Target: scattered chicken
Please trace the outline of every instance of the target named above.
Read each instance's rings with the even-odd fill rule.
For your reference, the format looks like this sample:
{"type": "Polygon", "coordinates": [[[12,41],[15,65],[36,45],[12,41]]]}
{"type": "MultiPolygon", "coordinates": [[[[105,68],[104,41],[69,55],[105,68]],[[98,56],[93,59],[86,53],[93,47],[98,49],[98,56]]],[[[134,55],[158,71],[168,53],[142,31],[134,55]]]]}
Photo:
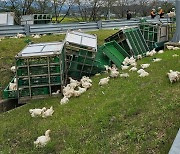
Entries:
{"type": "Polygon", "coordinates": [[[141,64],[141,68],[144,69],[148,68],[150,65],[151,64],[141,64]]]}
{"type": "Polygon", "coordinates": [[[45,118],[53,115],[54,111],[52,105],[50,108],[43,112],[42,113],[42,117],[45,118]]]}
{"type": "Polygon", "coordinates": [[[100,79],[99,85],[101,86],[104,85],[108,84],[110,77],[106,77],[108,78],[104,78],[100,79]]]}
{"type": "Polygon", "coordinates": [[[180,48],[178,47],[174,47],[173,50],[179,50],[180,48]]]}
{"type": "Polygon", "coordinates": [[[124,70],[126,70],[130,67],[128,66],[127,66],[121,65],[121,69],[124,70]]]}
{"type": "Polygon", "coordinates": [[[161,58],[153,58],[153,62],[158,62],[162,60],[161,58]]]}
{"type": "Polygon", "coordinates": [[[82,95],[85,91],[86,93],[86,88],[84,88],[78,87],[78,90],[82,95]]]}
{"type": "Polygon", "coordinates": [[[38,147],[42,147],[46,146],[47,143],[51,140],[49,135],[51,131],[49,130],[48,129],[45,133],[45,136],[41,136],[37,138],[37,139],[34,143],[35,146],[38,147]]]}
{"type": "Polygon", "coordinates": [[[142,55],[137,55],[137,59],[139,60],[142,59],[142,55]]]}
{"type": "Polygon", "coordinates": [[[143,72],[138,76],[140,77],[144,77],[149,76],[149,73],[145,71],[143,72]]]}
{"type": "Polygon", "coordinates": [[[18,38],[22,38],[27,37],[23,34],[19,34],[18,32],[17,37],[18,38]]]}
{"type": "Polygon", "coordinates": [[[129,71],[137,71],[137,68],[136,67],[132,67],[129,71]]]}
{"type": "Polygon", "coordinates": [[[96,76],[100,76],[102,74],[98,73],[96,74],[94,75],[96,76]]]}
{"type": "Polygon", "coordinates": [[[73,96],[78,97],[82,94],[81,93],[80,91],[74,90],[73,95],[73,96]]]}
{"type": "Polygon", "coordinates": [[[55,95],[60,94],[61,90],[57,90],[57,91],[52,93],[52,95],[55,95]]]}
{"type": "Polygon", "coordinates": [[[85,89],[89,89],[92,85],[91,83],[86,81],[87,82],[82,82],[82,87],[87,88],[85,89]]]}
{"type": "Polygon", "coordinates": [[[17,83],[10,83],[9,86],[9,90],[13,91],[17,90],[17,83]]]}
{"type": "Polygon", "coordinates": [[[110,77],[114,78],[118,77],[119,73],[117,70],[111,70],[110,77]]]}
{"type": "Polygon", "coordinates": [[[157,53],[160,54],[165,53],[163,52],[165,51],[161,50],[157,53]]]}
{"type": "Polygon", "coordinates": [[[16,72],[16,68],[17,67],[13,66],[12,65],[11,70],[14,74],[16,72]]]}
{"type": "Polygon", "coordinates": [[[167,73],[168,76],[171,83],[172,83],[176,82],[180,80],[180,72],[176,71],[174,71],[170,70],[169,73],[167,73]]]}
{"type": "Polygon", "coordinates": [[[141,69],[140,69],[136,72],[139,74],[141,74],[145,72],[145,70],[141,69]]]}
{"type": "Polygon", "coordinates": [[[72,88],[71,87],[69,83],[67,86],[63,88],[63,95],[67,97],[68,98],[72,97],[73,95],[74,89],[72,88]]]}
{"type": "Polygon", "coordinates": [[[42,115],[42,113],[47,110],[46,109],[44,106],[42,109],[36,109],[38,108],[33,109],[29,109],[29,111],[31,115],[31,117],[43,116],[42,115]]]}
{"type": "Polygon", "coordinates": [[[153,50],[149,52],[149,50],[146,54],[146,56],[152,56],[156,54],[156,52],[154,48],[153,50]]]}
{"type": "Polygon", "coordinates": [[[89,77],[83,76],[81,80],[81,82],[87,82],[92,83],[92,81],[89,77]]]}
{"type": "Polygon", "coordinates": [[[129,57],[126,57],[122,63],[123,65],[127,66],[130,62],[130,61],[129,57]]]}
{"type": "Polygon", "coordinates": [[[33,35],[32,37],[37,39],[40,38],[40,35],[36,34],[37,35],[33,35]]]}
{"type": "Polygon", "coordinates": [[[107,72],[112,68],[108,66],[109,65],[104,65],[106,72],[107,72]]]}
{"type": "Polygon", "coordinates": [[[68,99],[65,95],[61,100],[60,103],[61,105],[66,104],[69,102],[69,97],[68,99]]]}
{"type": "Polygon", "coordinates": [[[129,74],[127,73],[124,73],[120,74],[120,77],[124,77],[125,78],[129,77],[129,74]]]}
{"type": "Polygon", "coordinates": [[[168,51],[169,50],[173,50],[174,46],[167,46],[168,51]]]}

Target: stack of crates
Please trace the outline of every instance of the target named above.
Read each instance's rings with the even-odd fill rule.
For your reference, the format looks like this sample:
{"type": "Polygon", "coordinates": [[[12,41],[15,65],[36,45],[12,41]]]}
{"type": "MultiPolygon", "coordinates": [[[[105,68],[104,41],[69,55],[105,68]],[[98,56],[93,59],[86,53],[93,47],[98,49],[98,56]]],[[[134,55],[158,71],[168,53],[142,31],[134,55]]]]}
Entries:
{"type": "Polygon", "coordinates": [[[156,23],[152,23],[145,22],[141,23],[139,27],[145,39],[147,44],[150,49],[151,50],[155,48],[161,47],[161,46],[163,47],[165,42],[169,41],[168,40],[168,25],[166,24],[156,23]]]}
{"type": "Polygon", "coordinates": [[[139,55],[145,55],[148,50],[149,52],[149,49],[143,36],[139,28],[137,27],[129,27],[122,29],[116,33],[112,35],[105,39],[105,42],[108,42],[115,41],[131,56],[137,57],[139,55]]]}
{"type": "Polygon", "coordinates": [[[33,14],[34,24],[45,24],[50,23],[52,19],[52,15],[50,14],[33,14]]]}
{"type": "Polygon", "coordinates": [[[65,44],[66,56],[67,70],[66,74],[71,77],[76,79],[80,79],[83,76],[90,76],[95,75],[95,74],[104,70],[104,65],[96,58],[97,50],[97,37],[94,35],[86,34],[81,32],[75,31],[68,31],[65,38],[65,44]]]}
{"type": "Polygon", "coordinates": [[[4,91],[4,97],[6,98],[10,98],[14,97],[19,99],[19,100],[43,97],[53,95],[51,94],[57,91],[57,90],[61,90],[61,89],[65,82],[65,77],[64,73],[66,68],[64,61],[65,61],[64,44],[65,43],[59,42],[54,42],[50,43],[45,43],[35,44],[29,45],[25,48],[15,57],[16,61],[16,77],[17,91],[12,91],[10,95],[9,88],[8,86],[4,91]],[[7,94],[7,89],[8,91],[9,94],[7,94]]]}

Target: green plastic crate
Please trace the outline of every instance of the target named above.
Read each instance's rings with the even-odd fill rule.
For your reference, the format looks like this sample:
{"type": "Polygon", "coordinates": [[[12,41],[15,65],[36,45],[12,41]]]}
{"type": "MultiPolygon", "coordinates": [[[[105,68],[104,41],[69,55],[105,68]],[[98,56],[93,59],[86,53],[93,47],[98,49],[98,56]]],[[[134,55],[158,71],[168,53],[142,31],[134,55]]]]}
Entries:
{"type": "MultiPolygon", "coordinates": [[[[33,89],[32,87],[31,96],[45,95],[49,95],[49,87],[34,87],[33,89]]],[[[28,88],[26,88],[19,91],[20,98],[21,97],[30,97],[30,92],[28,88]]]]}
{"type": "MultiPolygon", "coordinates": [[[[16,65],[19,66],[24,66],[28,64],[28,59],[29,61],[29,65],[34,65],[43,64],[47,64],[48,62],[47,57],[32,57],[34,58],[30,58],[26,59],[28,58],[22,59],[20,58],[19,60],[17,57],[16,61],[16,65]]],[[[58,56],[50,56],[49,59],[50,63],[59,63],[60,57],[58,56]]]]}
{"type": "MultiPolygon", "coordinates": [[[[3,98],[6,99],[16,99],[17,97],[17,91],[15,90],[16,91],[9,90],[9,85],[4,89],[3,94],[3,98]]],[[[14,80],[14,77],[11,81],[12,84],[14,80]]]]}
{"type": "Polygon", "coordinates": [[[105,65],[110,65],[111,63],[110,59],[104,54],[102,49],[100,48],[102,47],[99,47],[97,52],[95,56],[95,60],[99,62],[95,65],[99,65],[99,64],[104,66],[105,65]]]}
{"type": "Polygon", "coordinates": [[[160,24],[146,23],[141,23],[139,26],[140,29],[147,43],[150,50],[154,49],[155,47],[156,49],[156,43],[168,41],[168,26],[164,24],[160,24]]]}
{"type": "Polygon", "coordinates": [[[116,41],[110,41],[112,42],[105,43],[101,48],[103,51],[116,66],[120,68],[123,61],[124,61],[125,57],[130,57],[130,55],[120,46],[119,45],[116,41]]]}
{"type": "Polygon", "coordinates": [[[149,49],[145,40],[139,28],[137,27],[132,27],[134,28],[129,28],[121,30],[112,35],[105,39],[105,42],[115,41],[131,56],[135,56],[135,57],[140,54],[143,55],[145,55],[148,50],[149,52],[149,49]]]}
{"type": "MultiPolygon", "coordinates": [[[[46,66],[32,66],[34,67],[30,67],[29,72],[30,70],[30,75],[41,75],[48,74],[48,67],[46,66]]],[[[20,67],[19,69],[18,67],[17,74],[19,76],[28,76],[28,68],[26,67],[20,67]]],[[[58,65],[53,65],[55,66],[50,66],[50,71],[51,75],[53,73],[60,73],[60,66],[58,65]]]]}

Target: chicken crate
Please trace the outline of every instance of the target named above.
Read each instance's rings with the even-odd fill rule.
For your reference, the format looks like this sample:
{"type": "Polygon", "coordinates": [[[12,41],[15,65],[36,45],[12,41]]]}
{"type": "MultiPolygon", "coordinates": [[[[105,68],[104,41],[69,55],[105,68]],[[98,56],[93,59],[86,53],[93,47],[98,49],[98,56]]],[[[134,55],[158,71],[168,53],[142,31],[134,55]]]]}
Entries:
{"type": "Polygon", "coordinates": [[[150,49],[151,50],[155,48],[162,47],[164,46],[164,43],[168,41],[168,26],[167,24],[155,23],[151,23],[143,22],[145,23],[141,23],[139,26],[140,29],[142,34],[144,37],[148,46],[150,49]],[[159,46],[156,45],[159,44],[159,46]]]}
{"type": "Polygon", "coordinates": [[[112,42],[108,42],[104,44],[104,45],[100,47],[100,51],[101,49],[102,51],[116,66],[120,68],[122,63],[126,57],[130,57],[130,55],[115,41],[110,41],[112,42]]]}
{"type": "Polygon", "coordinates": [[[95,74],[101,71],[105,67],[101,65],[99,61],[95,59],[95,56],[97,52],[97,37],[94,35],[86,34],[81,32],[75,31],[69,31],[66,33],[65,42],[66,57],[67,69],[67,75],[72,77],[78,79],[85,75],[88,76],[94,75],[95,74]]]}
{"type": "Polygon", "coordinates": [[[65,74],[66,66],[65,59],[64,42],[50,42],[52,43],[47,43],[31,44],[26,47],[15,57],[16,61],[16,69],[17,89],[17,93],[18,99],[23,99],[38,98],[38,96],[48,95],[50,96],[55,92],[62,89],[62,87],[65,83],[65,74]]]}
{"type": "Polygon", "coordinates": [[[17,92],[17,90],[11,90],[9,89],[10,83],[14,83],[15,78],[15,76],[4,90],[3,93],[3,98],[6,99],[16,99],[18,97],[17,92]]]}
{"type": "Polygon", "coordinates": [[[146,55],[146,52],[149,51],[149,48],[139,28],[137,27],[127,27],[129,28],[124,28],[112,35],[105,39],[105,43],[106,42],[116,41],[130,56],[134,56],[135,58],[139,55],[146,55]]]}

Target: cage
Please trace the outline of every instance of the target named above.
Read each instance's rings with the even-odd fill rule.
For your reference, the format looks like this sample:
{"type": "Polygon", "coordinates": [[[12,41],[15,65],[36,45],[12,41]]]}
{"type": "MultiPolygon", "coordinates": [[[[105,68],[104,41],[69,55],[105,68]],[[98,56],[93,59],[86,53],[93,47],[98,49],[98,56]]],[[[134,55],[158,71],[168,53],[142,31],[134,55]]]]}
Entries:
{"type": "Polygon", "coordinates": [[[65,42],[66,58],[67,68],[66,72],[67,76],[71,76],[72,78],[79,79],[83,76],[90,76],[96,74],[96,73],[101,71],[104,70],[104,65],[99,60],[95,58],[97,51],[97,37],[94,35],[86,34],[81,32],[75,31],[69,31],[66,33],[65,42]]]}
{"type": "Polygon", "coordinates": [[[108,42],[115,41],[131,56],[137,57],[137,55],[145,55],[148,50],[149,52],[149,49],[143,36],[139,28],[137,27],[126,27],[128,28],[124,28],[112,35],[105,39],[105,42],[108,42]]]}
{"type": "MultiPolygon", "coordinates": [[[[51,96],[52,94],[58,90],[61,90],[65,82],[65,75],[64,73],[66,68],[65,63],[64,43],[62,42],[54,42],[50,43],[45,43],[33,44],[26,46],[20,53],[19,52],[15,58],[16,62],[16,81],[17,89],[16,94],[12,95],[15,96],[20,100],[43,97],[47,96],[51,96]]],[[[10,90],[7,87],[6,90],[10,90]]],[[[8,98],[8,95],[6,95],[6,98],[8,98]]]]}
{"type": "Polygon", "coordinates": [[[150,49],[151,50],[155,48],[161,47],[160,46],[162,46],[163,48],[164,43],[168,41],[169,37],[168,36],[168,24],[156,23],[152,23],[144,22],[142,23],[141,23],[139,27],[145,39],[147,44],[150,49]],[[159,44],[159,46],[157,45],[159,44]]]}

